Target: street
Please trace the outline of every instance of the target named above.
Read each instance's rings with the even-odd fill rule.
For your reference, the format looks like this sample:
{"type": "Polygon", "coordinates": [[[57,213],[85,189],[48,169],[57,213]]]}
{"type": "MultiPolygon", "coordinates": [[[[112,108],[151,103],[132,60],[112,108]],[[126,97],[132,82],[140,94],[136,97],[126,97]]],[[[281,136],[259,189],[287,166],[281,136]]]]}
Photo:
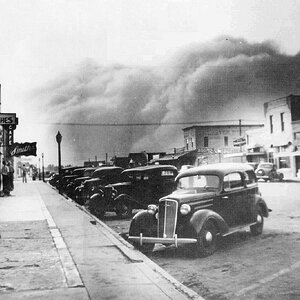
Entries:
{"type": "MultiPolygon", "coordinates": [[[[185,247],[175,248],[156,247],[153,253],[148,254],[148,257],[163,268],[178,280],[206,299],[212,300],[219,299],[300,299],[300,293],[300,208],[298,203],[300,191],[300,182],[275,182],[271,183],[259,182],[260,190],[269,207],[272,211],[269,218],[265,220],[264,232],[261,236],[253,237],[248,231],[240,232],[222,239],[219,243],[217,252],[212,256],[204,258],[195,258],[190,256],[185,247]]],[[[107,216],[103,221],[120,234],[128,233],[129,220],[118,221],[113,214],[107,216]]]]}

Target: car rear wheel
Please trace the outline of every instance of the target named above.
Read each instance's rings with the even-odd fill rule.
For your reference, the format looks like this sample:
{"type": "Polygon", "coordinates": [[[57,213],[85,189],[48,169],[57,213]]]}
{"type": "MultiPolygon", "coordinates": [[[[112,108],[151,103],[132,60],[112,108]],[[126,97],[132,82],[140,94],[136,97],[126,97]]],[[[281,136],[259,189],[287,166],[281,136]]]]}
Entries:
{"type": "Polygon", "coordinates": [[[116,212],[117,216],[123,219],[128,218],[130,218],[132,215],[132,205],[130,203],[121,201],[116,205],[116,212]]]}
{"type": "Polygon", "coordinates": [[[197,238],[196,250],[198,255],[203,257],[211,255],[215,252],[217,245],[217,229],[213,222],[209,219],[203,226],[198,235],[197,238]]]}
{"type": "Polygon", "coordinates": [[[252,235],[255,236],[262,234],[263,230],[264,219],[262,211],[263,210],[259,207],[257,210],[256,223],[255,225],[250,226],[250,230],[252,235]]]}
{"type": "Polygon", "coordinates": [[[104,216],[106,212],[104,208],[100,205],[99,206],[99,202],[100,202],[98,198],[93,198],[95,199],[89,199],[87,202],[87,209],[94,215],[99,218],[105,217],[104,216]]]}

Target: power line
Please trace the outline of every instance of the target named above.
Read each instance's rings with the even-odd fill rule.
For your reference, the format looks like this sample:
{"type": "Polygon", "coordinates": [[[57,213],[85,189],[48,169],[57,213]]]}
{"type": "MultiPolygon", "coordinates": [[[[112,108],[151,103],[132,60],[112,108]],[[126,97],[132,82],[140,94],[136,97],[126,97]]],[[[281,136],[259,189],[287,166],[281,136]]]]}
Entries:
{"type": "MultiPolygon", "coordinates": [[[[79,126],[100,127],[114,127],[123,126],[121,127],[128,126],[164,126],[185,125],[196,125],[194,124],[202,125],[215,123],[228,123],[230,122],[232,124],[224,124],[227,125],[232,125],[233,122],[239,122],[239,120],[220,120],[216,121],[204,121],[182,122],[160,122],[138,123],[85,123],[63,122],[38,122],[38,124],[46,125],[67,126],[79,126]]],[[[241,119],[241,121],[260,123],[263,122],[260,120],[245,120],[241,119]]],[[[243,124],[244,126],[247,124],[243,124]]]]}

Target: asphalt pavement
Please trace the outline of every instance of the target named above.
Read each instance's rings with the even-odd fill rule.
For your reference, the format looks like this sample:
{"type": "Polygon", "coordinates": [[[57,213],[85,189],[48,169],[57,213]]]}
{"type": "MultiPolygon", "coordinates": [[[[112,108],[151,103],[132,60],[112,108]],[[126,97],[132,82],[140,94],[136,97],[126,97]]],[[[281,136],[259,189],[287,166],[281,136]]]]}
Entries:
{"type": "Polygon", "coordinates": [[[102,222],[71,200],[64,197],[49,185],[41,181],[29,181],[25,184],[16,179],[15,188],[9,197],[0,197],[0,300],[21,299],[42,299],[46,300],[55,299],[132,299],[204,299],[193,291],[183,285],[144,255],[134,248],[121,237],[102,222]]]}

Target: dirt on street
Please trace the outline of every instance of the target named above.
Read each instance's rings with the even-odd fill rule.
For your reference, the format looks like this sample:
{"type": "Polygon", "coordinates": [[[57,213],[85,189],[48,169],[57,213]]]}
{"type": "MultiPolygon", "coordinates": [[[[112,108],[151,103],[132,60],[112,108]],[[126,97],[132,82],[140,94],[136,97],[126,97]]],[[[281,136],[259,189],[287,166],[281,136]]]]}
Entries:
{"type": "MultiPolygon", "coordinates": [[[[242,231],[222,239],[219,241],[217,251],[211,256],[204,258],[194,257],[183,245],[178,248],[156,245],[154,251],[146,255],[182,283],[196,292],[207,300],[247,299],[270,299],[274,300],[291,299],[300,299],[300,211],[297,196],[300,192],[300,183],[279,183],[265,184],[261,183],[260,188],[268,204],[273,210],[269,218],[265,220],[264,232],[261,236],[253,237],[248,230],[242,231]]],[[[110,227],[123,236],[128,232],[130,220],[119,220],[112,214],[107,216],[104,220],[110,227]]]]}

